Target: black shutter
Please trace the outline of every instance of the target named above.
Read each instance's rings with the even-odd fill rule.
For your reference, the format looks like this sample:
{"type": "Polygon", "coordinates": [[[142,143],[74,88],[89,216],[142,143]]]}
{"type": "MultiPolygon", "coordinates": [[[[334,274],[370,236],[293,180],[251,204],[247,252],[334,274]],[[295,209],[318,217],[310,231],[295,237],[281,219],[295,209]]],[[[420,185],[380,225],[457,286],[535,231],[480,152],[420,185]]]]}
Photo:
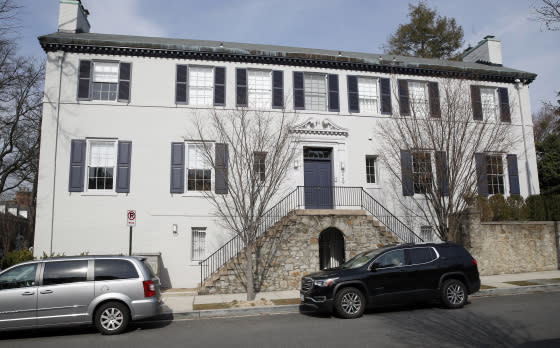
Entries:
{"type": "Polygon", "coordinates": [[[513,195],[519,195],[520,193],[518,170],[517,155],[513,154],[508,154],[507,156],[508,172],[510,187],[510,194],[513,195]]]}
{"type": "Polygon", "coordinates": [[[215,67],[214,70],[214,106],[225,106],[225,67],[215,67]]]}
{"type": "Polygon", "coordinates": [[[357,76],[354,76],[351,75],[347,76],[348,91],[348,95],[349,111],[351,112],[358,113],[360,112],[359,101],[358,80],[357,76]]]}
{"type": "Polygon", "coordinates": [[[78,100],[87,100],[91,99],[90,94],[90,85],[92,70],[92,62],[89,60],[81,60],[79,63],[78,87],[78,100]]]}
{"type": "Polygon", "coordinates": [[[284,90],[283,75],[283,71],[272,71],[272,108],[279,109],[284,108],[284,90]]]}
{"type": "Polygon", "coordinates": [[[117,169],[116,178],[116,192],[121,193],[130,193],[130,177],[131,155],[131,141],[119,141],[118,144],[117,169]]]}
{"type": "Polygon", "coordinates": [[[475,153],[475,157],[476,173],[477,178],[478,194],[481,196],[488,196],[488,187],[486,155],[483,153],[475,153]]]}
{"type": "Polygon", "coordinates": [[[171,168],[170,191],[172,193],[184,193],[185,189],[185,142],[175,142],[171,144],[171,168]]]}
{"type": "Polygon", "coordinates": [[[398,80],[399,102],[400,117],[401,116],[409,116],[411,115],[410,108],[409,96],[408,87],[408,81],[406,80],[398,80]]]}
{"type": "Polygon", "coordinates": [[[391,96],[390,79],[388,78],[382,78],[380,79],[381,101],[381,113],[384,114],[391,114],[392,112],[391,96]]]}
{"type": "Polygon", "coordinates": [[[122,63],[122,61],[119,65],[119,72],[118,95],[118,102],[124,102],[129,103],[130,101],[131,74],[131,63],[122,63]]]}
{"type": "Polygon", "coordinates": [[[176,65],[176,89],[175,104],[188,104],[188,65],[176,65]]]}
{"type": "Polygon", "coordinates": [[[414,196],[414,188],[412,174],[412,153],[408,150],[401,150],[401,162],[402,184],[403,196],[414,196]]]}
{"type": "Polygon", "coordinates": [[[70,161],[69,186],[69,192],[83,192],[84,190],[85,161],[86,155],[86,140],[71,140],[70,161]]]}
{"type": "Polygon", "coordinates": [[[328,107],[329,111],[336,112],[340,111],[339,102],[339,80],[337,74],[328,74],[328,107]]]}
{"type": "Polygon", "coordinates": [[[436,82],[429,82],[428,85],[429,99],[430,115],[433,117],[441,117],[440,103],[439,88],[438,83],[436,82]]]}
{"type": "Polygon", "coordinates": [[[509,100],[508,89],[506,88],[498,88],[498,93],[500,109],[500,118],[502,122],[511,122],[511,118],[509,100]]]}
{"type": "Polygon", "coordinates": [[[228,145],[226,144],[217,143],[215,146],[215,193],[220,194],[228,194],[228,145]]]}
{"type": "Polygon", "coordinates": [[[473,115],[473,119],[476,120],[483,120],[482,104],[481,101],[480,86],[471,85],[471,96],[473,115]]]}
{"type": "Polygon", "coordinates": [[[294,102],[294,109],[298,110],[305,109],[305,103],[304,80],[304,76],[303,72],[294,72],[293,75],[294,102]]]}
{"type": "Polygon", "coordinates": [[[449,196],[448,173],[448,167],[446,153],[445,151],[435,151],[436,170],[436,174],[438,179],[439,191],[442,196],[449,196]]]}
{"type": "Polygon", "coordinates": [[[239,107],[248,107],[248,94],[247,73],[247,69],[236,68],[236,85],[237,97],[237,101],[236,105],[239,107]]]}

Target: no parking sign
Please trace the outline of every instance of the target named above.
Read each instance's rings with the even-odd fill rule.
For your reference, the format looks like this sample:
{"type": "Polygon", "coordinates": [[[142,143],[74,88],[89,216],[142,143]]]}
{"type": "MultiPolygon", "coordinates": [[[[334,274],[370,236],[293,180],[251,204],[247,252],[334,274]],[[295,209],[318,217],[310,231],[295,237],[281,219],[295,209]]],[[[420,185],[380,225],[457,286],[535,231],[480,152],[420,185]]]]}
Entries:
{"type": "Polygon", "coordinates": [[[136,211],[134,210],[128,210],[127,213],[127,226],[131,227],[136,226],[136,211]]]}

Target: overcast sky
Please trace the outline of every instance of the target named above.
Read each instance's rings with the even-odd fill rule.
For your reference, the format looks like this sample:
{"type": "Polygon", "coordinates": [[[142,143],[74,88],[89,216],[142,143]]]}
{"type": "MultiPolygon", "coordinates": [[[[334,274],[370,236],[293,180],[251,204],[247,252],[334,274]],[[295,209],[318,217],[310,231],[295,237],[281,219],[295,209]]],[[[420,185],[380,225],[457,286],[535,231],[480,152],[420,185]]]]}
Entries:
{"type": "MultiPolygon", "coordinates": [[[[282,45],[375,53],[382,53],[381,46],[400,24],[407,22],[408,0],[246,0],[242,1],[182,0],[82,0],[90,15],[91,32],[239,42],[282,45]]],[[[560,90],[560,31],[553,32],[541,30],[541,24],[530,20],[532,0],[428,0],[426,4],[437,9],[441,15],[455,18],[465,31],[465,46],[474,45],[486,35],[494,35],[501,40],[504,66],[537,73],[539,77],[530,85],[532,110],[536,111],[544,100],[555,101],[556,92],[560,90]]],[[[20,48],[22,54],[44,57],[44,53],[38,44],[37,37],[57,31],[58,6],[59,0],[17,0],[22,6],[20,48]]]]}

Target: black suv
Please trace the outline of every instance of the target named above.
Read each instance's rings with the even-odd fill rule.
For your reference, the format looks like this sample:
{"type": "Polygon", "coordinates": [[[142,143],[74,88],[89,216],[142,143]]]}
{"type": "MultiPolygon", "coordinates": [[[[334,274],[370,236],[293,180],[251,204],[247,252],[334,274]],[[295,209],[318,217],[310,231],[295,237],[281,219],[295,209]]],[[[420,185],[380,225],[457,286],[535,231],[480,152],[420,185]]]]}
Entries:
{"type": "Polygon", "coordinates": [[[440,299],[447,308],[461,308],[467,301],[468,295],[478,291],[481,286],[476,261],[462,246],[451,243],[430,243],[428,244],[409,244],[388,246],[360,253],[340,266],[308,275],[302,278],[301,303],[316,310],[330,312],[334,310],[341,318],[356,318],[362,315],[367,306],[424,301],[440,299]]]}

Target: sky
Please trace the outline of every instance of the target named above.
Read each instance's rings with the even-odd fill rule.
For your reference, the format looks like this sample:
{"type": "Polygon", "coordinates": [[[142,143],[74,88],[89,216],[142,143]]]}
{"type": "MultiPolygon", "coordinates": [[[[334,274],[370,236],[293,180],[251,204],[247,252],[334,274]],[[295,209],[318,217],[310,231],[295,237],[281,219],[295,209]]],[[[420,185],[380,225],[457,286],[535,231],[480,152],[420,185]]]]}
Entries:
{"type": "MultiPolygon", "coordinates": [[[[414,0],[244,0],[215,1],[209,0],[81,0],[90,15],[91,32],[133,35],[280,45],[372,53],[382,53],[382,46],[399,25],[408,22],[408,3],[418,3],[414,0]]],[[[539,74],[530,86],[531,102],[533,113],[539,109],[543,101],[556,101],[556,94],[560,89],[560,31],[546,31],[540,23],[531,20],[532,5],[538,0],[426,0],[427,5],[438,10],[439,15],[455,18],[464,30],[465,47],[476,45],[485,35],[493,35],[502,41],[503,66],[539,74]]],[[[15,0],[22,5],[18,40],[21,54],[44,58],[44,54],[36,37],[57,31],[58,0],[15,0]]]]}

